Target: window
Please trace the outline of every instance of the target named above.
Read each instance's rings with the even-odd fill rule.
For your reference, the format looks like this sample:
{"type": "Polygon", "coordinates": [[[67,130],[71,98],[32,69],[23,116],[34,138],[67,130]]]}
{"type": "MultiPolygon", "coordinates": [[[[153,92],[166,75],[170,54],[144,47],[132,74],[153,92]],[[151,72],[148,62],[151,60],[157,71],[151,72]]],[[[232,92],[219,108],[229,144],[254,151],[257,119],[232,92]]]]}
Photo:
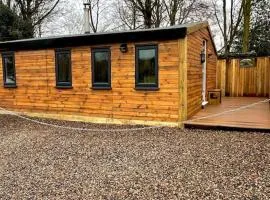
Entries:
{"type": "Polygon", "coordinates": [[[106,48],[101,48],[103,49],[93,49],[92,52],[92,87],[95,89],[110,89],[111,87],[111,66],[110,49],[106,48]]]}
{"type": "Polygon", "coordinates": [[[240,68],[257,67],[256,66],[256,59],[254,58],[243,58],[245,59],[240,59],[240,68]]]}
{"type": "Polygon", "coordinates": [[[136,89],[158,89],[158,47],[155,45],[148,45],[144,46],[137,46],[136,49],[136,74],[135,72],[136,80],[136,89]]]}
{"type": "Polygon", "coordinates": [[[7,87],[16,87],[16,81],[15,66],[15,62],[14,53],[3,53],[2,56],[3,70],[3,74],[4,86],[7,87]]]}
{"type": "Polygon", "coordinates": [[[59,49],[55,51],[56,63],[56,87],[63,88],[68,88],[72,87],[72,81],[71,62],[71,53],[69,49],[59,49]]]}

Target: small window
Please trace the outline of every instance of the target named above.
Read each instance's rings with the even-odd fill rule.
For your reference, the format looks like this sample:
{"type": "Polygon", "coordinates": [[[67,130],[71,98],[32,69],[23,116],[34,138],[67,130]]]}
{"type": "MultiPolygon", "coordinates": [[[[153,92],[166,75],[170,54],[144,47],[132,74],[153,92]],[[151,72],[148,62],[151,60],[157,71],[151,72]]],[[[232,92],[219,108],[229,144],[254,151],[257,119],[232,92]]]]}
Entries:
{"type": "Polygon", "coordinates": [[[56,60],[56,87],[64,88],[68,88],[72,87],[72,80],[71,61],[71,51],[66,49],[59,49],[61,50],[56,50],[55,54],[56,60]]]}
{"type": "Polygon", "coordinates": [[[158,87],[158,47],[155,45],[150,45],[146,46],[137,46],[136,49],[136,89],[157,89],[158,87]]]}
{"type": "Polygon", "coordinates": [[[106,48],[101,48],[103,49],[93,49],[92,52],[92,87],[95,89],[110,89],[111,87],[111,66],[110,49],[106,48]]]}
{"type": "Polygon", "coordinates": [[[240,66],[241,68],[256,67],[256,59],[254,58],[246,58],[244,59],[240,59],[240,66]]]}
{"type": "Polygon", "coordinates": [[[3,74],[4,86],[7,87],[16,87],[16,79],[15,66],[15,62],[14,53],[3,53],[2,56],[3,70],[3,74]]]}

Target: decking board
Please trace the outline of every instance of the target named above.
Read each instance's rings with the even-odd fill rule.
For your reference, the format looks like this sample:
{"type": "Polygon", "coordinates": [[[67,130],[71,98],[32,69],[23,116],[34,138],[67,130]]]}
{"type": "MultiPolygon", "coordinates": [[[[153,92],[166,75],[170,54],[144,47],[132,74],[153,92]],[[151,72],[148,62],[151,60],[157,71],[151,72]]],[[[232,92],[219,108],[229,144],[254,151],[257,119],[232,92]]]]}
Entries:
{"type": "Polygon", "coordinates": [[[207,128],[218,128],[222,128],[240,129],[238,128],[246,129],[250,129],[270,131],[270,106],[269,102],[263,103],[258,104],[251,107],[236,111],[223,114],[219,116],[209,117],[211,118],[200,119],[200,118],[213,115],[241,107],[259,102],[264,100],[267,98],[253,97],[223,97],[221,105],[209,105],[204,109],[199,112],[190,119],[190,121],[186,121],[185,124],[186,127],[207,128]]]}

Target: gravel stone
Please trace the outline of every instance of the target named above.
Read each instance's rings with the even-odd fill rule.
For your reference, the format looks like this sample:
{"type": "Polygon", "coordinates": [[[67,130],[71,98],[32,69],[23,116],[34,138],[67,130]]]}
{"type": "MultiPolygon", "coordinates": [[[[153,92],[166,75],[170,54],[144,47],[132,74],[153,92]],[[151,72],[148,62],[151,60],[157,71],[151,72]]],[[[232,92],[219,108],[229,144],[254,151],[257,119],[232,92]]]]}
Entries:
{"type": "Polygon", "coordinates": [[[8,115],[0,115],[0,199],[102,199],[106,200],[131,199],[227,199],[270,199],[270,134],[264,133],[196,130],[183,130],[175,128],[163,128],[148,130],[117,132],[106,132],[102,130],[136,127],[140,126],[107,125],[39,119],[41,121],[66,126],[101,129],[99,132],[85,132],[61,129],[36,124],[8,115]]]}

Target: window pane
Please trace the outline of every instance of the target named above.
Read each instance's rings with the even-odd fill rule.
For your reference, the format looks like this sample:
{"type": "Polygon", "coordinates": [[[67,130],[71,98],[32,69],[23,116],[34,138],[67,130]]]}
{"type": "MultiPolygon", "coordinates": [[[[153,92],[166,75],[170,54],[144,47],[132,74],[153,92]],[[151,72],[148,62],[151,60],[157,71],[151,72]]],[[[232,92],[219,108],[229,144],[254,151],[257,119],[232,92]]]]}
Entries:
{"type": "Polygon", "coordinates": [[[68,53],[59,53],[57,54],[58,74],[58,82],[71,82],[71,78],[70,73],[71,75],[70,62],[70,54],[68,53]]]}
{"type": "Polygon", "coordinates": [[[108,83],[109,81],[109,53],[107,52],[95,52],[94,55],[94,83],[108,83]]]}
{"type": "Polygon", "coordinates": [[[156,60],[156,53],[155,49],[141,49],[139,50],[138,59],[138,83],[146,83],[155,84],[156,82],[156,60]]]}
{"type": "Polygon", "coordinates": [[[14,67],[13,58],[12,56],[6,56],[8,57],[4,57],[4,61],[5,73],[5,83],[8,84],[15,84],[15,71],[14,67]]]}

